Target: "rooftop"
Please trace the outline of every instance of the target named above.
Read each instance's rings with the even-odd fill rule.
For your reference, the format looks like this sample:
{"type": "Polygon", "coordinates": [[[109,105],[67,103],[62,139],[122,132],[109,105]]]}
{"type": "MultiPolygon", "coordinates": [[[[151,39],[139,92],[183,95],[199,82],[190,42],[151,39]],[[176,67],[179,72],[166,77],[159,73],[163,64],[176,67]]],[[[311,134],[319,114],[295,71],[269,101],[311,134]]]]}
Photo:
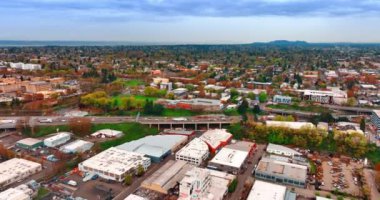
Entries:
{"type": "Polygon", "coordinates": [[[213,129],[205,132],[200,138],[213,148],[215,148],[214,149],[219,147],[221,143],[226,142],[231,138],[232,138],[232,134],[229,133],[225,130],[227,129],[213,129]]]}
{"type": "Polygon", "coordinates": [[[291,178],[295,180],[306,180],[307,176],[307,167],[302,165],[294,164],[281,161],[275,160],[268,158],[262,158],[257,167],[256,171],[258,171],[271,174],[275,174],[279,176],[283,176],[291,178]]]}
{"type": "Polygon", "coordinates": [[[176,154],[176,155],[180,155],[188,157],[195,157],[202,158],[204,154],[209,153],[209,150],[207,145],[205,142],[198,138],[195,138],[191,141],[185,146],[179,150],[176,154]]]}
{"type": "Polygon", "coordinates": [[[275,151],[288,152],[292,154],[299,155],[301,155],[301,153],[299,153],[299,152],[285,146],[269,143],[267,147],[267,151],[271,150],[275,151]]]}
{"type": "Polygon", "coordinates": [[[300,129],[304,127],[313,128],[315,128],[315,125],[309,122],[296,122],[278,121],[266,121],[266,125],[268,126],[277,127],[285,127],[293,129],[300,129]]]}
{"type": "Polygon", "coordinates": [[[212,165],[213,163],[222,165],[229,166],[236,168],[240,168],[244,162],[248,155],[248,153],[247,151],[243,151],[226,148],[222,148],[210,162],[209,164],[212,165]]]}
{"type": "Polygon", "coordinates": [[[251,190],[247,199],[248,200],[285,200],[286,188],[287,187],[279,185],[266,182],[258,180],[256,180],[251,190]]]}
{"type": "Polygon", "coordinates": [[[45,139],[44,142],[50,141],[54,141],[58,140],[62,138],[70,137],[71,135],[71,133],[67,132],[60,132],[53,136],[45,139]]]}
{"type": "Polygon", "coordinates": [[[17,143],[23,144],[28,146],[32,146],[38,143],[42,142],[43,141],[33,138],[27,138],[17,141],[17,143]]]}
{"type": "Polygon", "coordinates": [[[41,164],[27,160],[18,158],[14,158],[0,163],[0,183],[2,183],[8,180],[13,179],[14,179],[20,176],[20,174],[30,173],[31,170],[35,170],[36,169],[41,168],[41,164]]]}
{"type": "Polygon", "coordinates": [[[116,137],[121,135],[122,133],[123,135],[122,131],[107,129],[103,129],[101,130],[94,132],[96,133],[91,134],[91,136],[96,137],[100,135],[108,137],[116,137]]]}

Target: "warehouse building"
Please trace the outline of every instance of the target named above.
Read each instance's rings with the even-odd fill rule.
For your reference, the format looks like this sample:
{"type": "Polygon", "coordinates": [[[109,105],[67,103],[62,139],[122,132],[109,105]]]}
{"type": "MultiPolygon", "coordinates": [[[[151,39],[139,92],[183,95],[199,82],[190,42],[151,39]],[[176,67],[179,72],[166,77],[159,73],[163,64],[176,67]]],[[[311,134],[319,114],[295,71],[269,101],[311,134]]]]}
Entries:
{"type": "Polygon", "coordinates": [[[233,149],[237,150],[244,151],[248,152],[249,155],[252,155],[256,149],[257,145],[255,143],[246,141],[238,141],[232,140],[231,144],[227,145],[226,148],[233,149]]]}
{"type": "Polygon", "coordinates": [[[154,173],[152,175],[142,182],[141,187],[154,191],[165,194],[168,194],[168,191],[176,186],[178,182],[182,180],[185,176],[186,173],[193,168],[193,166],[188,164],[184,161],[179,160],[175,161],[170,159],[167,163],[160,168],[154,173]]]}
{"type": "Polygon", "coordinates": [[[30,197],[33,195],[34,191],[26,185],[24,184],[23,184],[14,188],[10,188],[4,191],[0,192],[0,200],[29,200],[33,199],[30,197]]]}
{"type": "Polygon", "coordinates": [[[23,159],[15,158],[14,158],[7,161],[0,163],[0,188],[2,188],[13,183],[24,179],[32,175],[37,173],[42,170],[42,165],[38,163],[23,159]]]}
{"type": "Polygon", "coordinates": [[[187,172],[186,171],[185,177],[180,181],[179,190],[179,196],[178,200],[191,200],[195,199],[210,200],[222,200],[227,193],[228,187],[232,181],[236,178],[236,176],[222,172],[195,167],[187,172]]]}
{"type": "Polygon", "coordinates": [[[211,153],[214,154],[218,151],[223,147],[227,145],[231,140],[232,138],[232,134],[229,133],[225,130],[227,129],[213,129],[205,132],[200,138],[202,140],[208,145],[211,153]]]}
{"type": "Polygon", "coordinates": [[[256,180],[251,190],[247,199],[248,200],[285,200],[286,190],[287,190],[285,186],[270,183],[258,180],[256,180]]]}
{"type": "Polygon", "coordinates": [[[281,145],[277,145],[275,144],[269,143],[266,150],[268,153],[273,154],[285,156],[291,157],[298,156],[302,155],[302,154],[292,149],[281,145]]]}
{"type": "Polygon", "coordinates": [[[151,158],[152,162],[159,162],[163,160],[167,156],[179,149],[181,145],[185,144],[187,141],[187,136],[171,135],[155,135],[153,136],[147,136],[143,138],[129,142],[123,144],[116,147],[116,148],[128,151],[139,153],[145,155],[150,158],[151,158]]]}
{"type": "Polygon", "coordinates": [[[283,184],[299,187],[303,188],[306,187],[307,173],[307,166],[290,163],[269,158],[262,158],[257,167],[255,171],[255,178],[263,180],[283,184]]]}
{"type": "Polygon", "coordinates": [[[31,138],[26,138],[21,140],[20,140],[16,142],[16,146],[24,149],[30,150],[35,149],[39,147],[42,147],[43,145],[43,141],[37,139],[31,138]]]}
{"type": "Polygon", "coordinates": [[[82,153],[87,151],[91,149],[94,144],[90,142],[82,140],[76,140],[72,142],[61,147],[60,150],[61,152],[69,154],[70,153],[74,154],[75,153],[82,153]]]}
{"type": "Polygon", "coordinates": [[[105,179],[114,180],[119,182],[123,181],[126,175],[131,173],[135,173],[138,166],[141,165],[146,171],[151,163],[149,158],[146,157],[142,154],[128,151],[112,147],[112,148],[106,150],[84,161],[78,165],[79,170],[83,172],[90,172],[95,173],[99,176],[105,179]]]}
{"type": "Polygon", "coordinates": [[[104,130],[100,130],[90,135],[93,137],[102,138],[116,138],[121,137],[123,136],[123,132],[122,131],[107,129],[102,129],[104,130]]]}
{"type": "Polygon", "coordinates": [[[373,112],[371,116],[371,121],[375,126],[377,130],[377,133],[380,134],[380,110],[373,110],[373,112]]]}
{"type": "Polygon", "coordinates": [[[238,174],[246,160],[248,156],[249,152],[245,151],[243,151],[227,148],[225,147],[220,150],[216,155],[208,164],[207,168],[222,171],[233,174],[238,174]]]}
{"type": "Polygon", "coordinates": [[[195,131],[191,130],[181,129],[165,129],[162,133],[162,134],[169,135],[178,135],[187,136],[188,138],[196,136],[195,135],[195,131]]]}
{"type": "Polygon", "coordinates": [[[150,200],[144,197],[139,196],[134,194],[131,194],[127,196],[124,200],[150,200]]]}
{"type": "Polygon", "coordinates": [[[66,132],[62,132],[50,137],[45,139],[44,141],[44,145],[48,147],[56,147],[63,144],[67,142],[71,139],[71,133],[66,132]]]}
{"type": "Polygon", "coordinates": [[[194,139],[176,153],[176,160],[180,160],[185,161],[192,165],[198,166],[202,164],[208,157],[209,155],[209,150],[207,144],[202,140],[198,138],[194,138],[194,139]]]}
{"type": "Polygon", "coordinates": [[[288,96],[275,95],[273,98],[273,102],[275,103],[284,104],[291,104],[292,102],[292,98],[288,96]]]}
{"type": "Polygon", "coordinates": [[[278,121],[266,121],[266,125],[269,127],[283,127],[293,129],[310,128],[316,128],[315,125],[309,122],[296,122],[278,121]]]}

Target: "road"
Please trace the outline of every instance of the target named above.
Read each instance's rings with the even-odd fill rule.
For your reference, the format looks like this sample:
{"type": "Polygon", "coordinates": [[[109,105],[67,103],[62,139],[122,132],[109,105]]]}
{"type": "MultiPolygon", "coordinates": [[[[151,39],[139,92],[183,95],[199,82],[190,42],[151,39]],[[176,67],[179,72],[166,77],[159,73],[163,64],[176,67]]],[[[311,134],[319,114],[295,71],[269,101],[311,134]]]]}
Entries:
{"type": "Polygon", "coordinates": [[[259,144],[257,145],[257,149],[254,154],[254,155],[249,157],[248,159],[253,162],[249,163],[247,163],[247,169],[241,174],[240,172],[239,174],[237,178],[238,178],[238,184],[236,189],[235,192],[230,195],[228,195],[226,199],[229,200],[237,200],[241,199],[241,196],[244,189],[244,185],[246,181],[249,177],[252,177],[252,172],[254,168],[254,166],[258,164],[259,160],[262,156],[265,150],[266,146],[266,145],[259,144]]]}
{"type": "Polygon", "coordinates": [[[373,170],[369,169],[364,169],[364,175],[366,183],[369,185],[371,192],[371,199],[375,200],[380,199],[380,194],[375,185],[375,181],[374,179],[375,175],[373,170]]]}

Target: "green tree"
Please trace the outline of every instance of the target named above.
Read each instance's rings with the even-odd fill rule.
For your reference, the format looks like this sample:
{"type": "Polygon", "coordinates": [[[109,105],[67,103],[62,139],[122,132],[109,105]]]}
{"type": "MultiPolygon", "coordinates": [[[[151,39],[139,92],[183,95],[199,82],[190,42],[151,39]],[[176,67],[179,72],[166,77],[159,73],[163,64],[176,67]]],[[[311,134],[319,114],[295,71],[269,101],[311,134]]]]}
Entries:
{"type": "Polygon", "coordinates": [[[246,99],[243,99],[241,104],[239,105],[237,109],[238,113],[242,115],[246,113],[248,108],[249,108],[249,107],[248,103],[246,99]]]}
{"type": "Polygon", "coordinates": [[[230,90],[230,96],[231,100],[232,100],[236,99],[239,95],[239,92],[235,89],[234,88],[230,90]]]}
{"type": "Polygon", "coordinates": [[[262,104],[263,103],[267,101],[267,94],[264,92],[260,92],[259,96],[259,100],[262,104]]]}
{"type": "Polygon", "coordinates": [[[137,168],[137,176],[141,177],[145,172],[145,170],[141,164],[139,164],[137,168]]]}
{"type": "Polygon", "coordinates": [[[228,192],[231,193],[232,193],[236,190],[238,183],[237,179],[234,179],[230,184],[228,188],[228,192]]]}
{"type": "Polygon", "coordinates": [[[133,176],[129,173],[125,175],[124,182],[125,185],[131,185],[133,181],[133,176]]]}
{"type": "Polygon", "coordinates": [[[249,92],[247,96],[249,99],[254,100],[256,99],[256,94],[252,92],[249,92]]]}
{"type": "Polygon", "coordinates": [[[360,124],[360,128],[364,133],[366,129],[366,124],[364,116],[363,118],[361,118],[360,124]]]}

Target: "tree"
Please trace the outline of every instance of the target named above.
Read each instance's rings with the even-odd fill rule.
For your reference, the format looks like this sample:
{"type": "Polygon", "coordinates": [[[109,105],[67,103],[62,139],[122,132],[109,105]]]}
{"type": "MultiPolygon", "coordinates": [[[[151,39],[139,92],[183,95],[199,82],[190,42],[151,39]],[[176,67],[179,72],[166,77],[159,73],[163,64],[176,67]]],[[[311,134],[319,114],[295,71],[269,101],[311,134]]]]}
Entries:
{"type": "Polygon", "coordinates": [[[124,184],[129,186],[130,185],[131,185],[133,181],[133,177],[129,172],[127,175],[126,173],[124,180],[124,184]]]}
{"type": "Polygon", "coordinates": [[[259,114],[261,111],[260,106],[258,105],[254,105],[253,112],[255,114],[259,114]]]}
{"type": "Polygon", "coordinates": [[[249,99],[254,100],[256,99],[256,94],[252,92],[249,92],[247,96],[249,99]]]}
{"type": "Polygon", "coordinates": [[[233,99],[234,101],[235,97],[236,99],[239,94],[239,92],[235,89],[234,88],[230,90],[230,97],[232,101],[233,99]]]}
{"type": "Polygon", "coordinates": [[[69,122],[69,126],[71,130],[75,134],[82,137],[87,135],[91,133],[91,120],[88,118],[81,118],[77,117],[79,118],[71,118],[69,122]]]}
{"type": "Polygon", "coordinates": [[[349,106],[353,106],[357,105],[357,102],[355,98],[353,97],[349,98],[348,97],[347,104],[349,106]]]}
{"type": "Polygon", "coordinates": [[[145,172],[145,170],[141,164],[139,164],[137,168],[137,174],[136,172],[137,176],[141,177],[145,172]]]}
{"type": "Polygon", "coordinates": [[[230,184],[228,188],[228,192],[231,193],[232,193],[236,190],[238,183],[237,179],[235,178],[230,184]]]}
{"type": "Polygon", "coordinates": [[[237,109],[238,113],[242,115],[246,113],[248,108],[249,108],[249,107],[248,103],[246,99],[243,99],[241,104],[239,105],[237,109]]]}
{"type": "Polygon", "coordinates": [[[364,133],[366,129],[366,124],[364,116],[363,118],[361,118],[360,124],[360,128],[364,133]]]}
{"type": "Polygon", "coordinates": [[[259,97],[260,104],[261,103],[263,103],[267,101],[267,94],[264,92],[260,92],[259,97]]]}

